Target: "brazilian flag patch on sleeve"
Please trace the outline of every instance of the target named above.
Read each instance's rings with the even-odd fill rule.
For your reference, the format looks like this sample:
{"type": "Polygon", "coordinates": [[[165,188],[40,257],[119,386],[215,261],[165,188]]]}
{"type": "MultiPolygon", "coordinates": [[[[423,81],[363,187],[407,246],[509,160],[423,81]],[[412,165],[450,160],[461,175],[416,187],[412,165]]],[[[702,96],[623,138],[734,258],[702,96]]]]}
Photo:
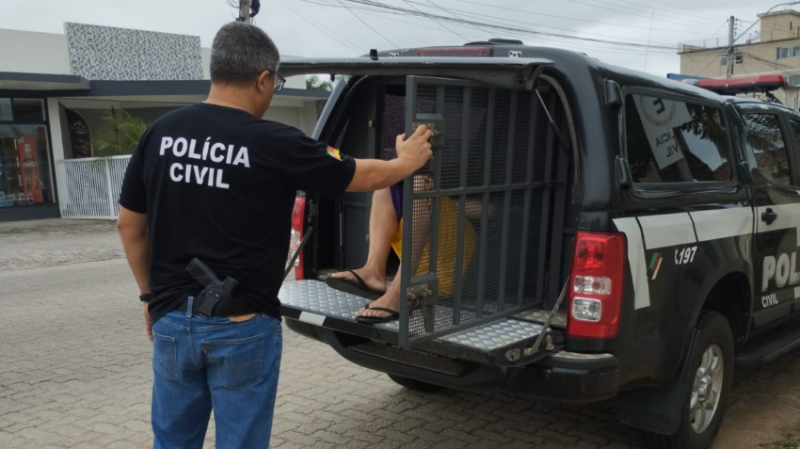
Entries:
{"type": "Polygon", "coordinates": [[[332,157],[340,161],[341,161],[341,158],[340,151],[328,145],[327,149],[327,153],[332,157]]]}

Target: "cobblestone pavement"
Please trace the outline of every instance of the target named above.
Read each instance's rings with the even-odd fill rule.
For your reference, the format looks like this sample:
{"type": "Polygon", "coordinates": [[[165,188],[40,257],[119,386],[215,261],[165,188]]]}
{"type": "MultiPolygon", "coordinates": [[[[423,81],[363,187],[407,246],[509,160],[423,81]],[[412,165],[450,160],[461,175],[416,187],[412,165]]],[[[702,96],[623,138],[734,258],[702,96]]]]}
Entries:
{"type": "Polygon", "coordinates": [[[0,223],[0,271],[15,269],[51,266],[80,262],[114,259],[124,257],[114,221],[53,219],[32,221],[0,223]]]}
{"type": "MultiPolygon", "coordinates": [[[[150,446],[149,408],[152,373],[150,366],[151,348],[144,335],[135,286],[123,259],[16,270],[0,269],[0,449],[82,448],[145,448],[150,446]]],[[[640,433],[614,422],[609,403],[587,406],[567,405],[498,393],[475,394],[452,392],[421,394],[402,389],[382,374],[363,369],[344,361],[330,348],[285,330],[283,361],[273,434],[273,448],[423,448],[641,448],[640,433]]],[[[738,373],[730,412],[717,447],[728,449],[753,449],[764,443],[791,441],[800,437],[800,351],[793,352],[764,369],[738,373]]],[[[205,447],[213,447],[213,424],[205,447]]],[[[4,248],[0,245],[0,253],[9,260],[4,248]]]]}

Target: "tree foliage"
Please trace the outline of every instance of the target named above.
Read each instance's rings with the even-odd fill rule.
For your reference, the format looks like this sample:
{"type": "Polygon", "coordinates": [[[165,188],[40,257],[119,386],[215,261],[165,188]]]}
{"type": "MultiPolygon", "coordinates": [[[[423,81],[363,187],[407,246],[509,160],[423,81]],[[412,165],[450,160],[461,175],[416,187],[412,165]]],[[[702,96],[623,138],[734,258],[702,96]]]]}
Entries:
{"type": "Polygon", "coordinates": [[[93,138],[96,156],[103,157],[108,157],[118,155],[124,155],[133,153],[141,137],[147,129],[148,125],[144,120],[133,116],[128,112],[124,110],[117,111],[113,106],[110,112],[109,110],[103,120],[106,126],[99,130],[93,138]]]}
{"type": "Polygon", "coordinates": [[[306,78],[306,89],[310,90],[314,90],[331,91],[333,86],[331,81],[325,81],[321,80],[318,76],[314,75],[306,78]]]}

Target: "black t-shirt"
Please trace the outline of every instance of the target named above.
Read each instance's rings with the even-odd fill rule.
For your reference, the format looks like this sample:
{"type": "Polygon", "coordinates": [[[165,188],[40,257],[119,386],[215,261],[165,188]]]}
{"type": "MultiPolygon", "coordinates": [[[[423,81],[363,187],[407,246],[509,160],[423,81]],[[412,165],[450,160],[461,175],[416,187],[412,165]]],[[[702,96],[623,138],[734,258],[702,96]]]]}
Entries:
{"type": "Polygon", "coordinates": [[[197,294],[203,289],[185,270],[195,256],[211,267],[220,279],[230,276],[240,282],[233,295],[254,309],[276,317],[280,316],[278,294],[287,260],[291,227],[291,214],[297,190],[318,192],[327,196],[337,196],[344,192],[355,172],[355,161],[322,143],[307,137],[298,128],[259,119],[242,110],[206,104],[196,104],[165,114],[145,132],[129,163],[121,190],[120,204],[129,210],[147,214],[148,234],[151,250],[150,285],[153,298],[149,308],[154,320],[173,310],[189,296],[197,294]]]}

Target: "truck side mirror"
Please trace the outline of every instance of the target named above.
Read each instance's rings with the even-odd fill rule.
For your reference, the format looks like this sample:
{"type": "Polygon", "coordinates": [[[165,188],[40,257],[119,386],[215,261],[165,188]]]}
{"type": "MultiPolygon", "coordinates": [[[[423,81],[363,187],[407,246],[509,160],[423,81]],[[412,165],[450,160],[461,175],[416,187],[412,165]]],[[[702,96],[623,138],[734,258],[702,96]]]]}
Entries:
{"type": "Polygon", "coordinates": [[[621,90],[619,84],[612,80],[606,80],[605,85],[606,103],[609,107],[616,108],[621,108],[623,105],[621,90]]]}

